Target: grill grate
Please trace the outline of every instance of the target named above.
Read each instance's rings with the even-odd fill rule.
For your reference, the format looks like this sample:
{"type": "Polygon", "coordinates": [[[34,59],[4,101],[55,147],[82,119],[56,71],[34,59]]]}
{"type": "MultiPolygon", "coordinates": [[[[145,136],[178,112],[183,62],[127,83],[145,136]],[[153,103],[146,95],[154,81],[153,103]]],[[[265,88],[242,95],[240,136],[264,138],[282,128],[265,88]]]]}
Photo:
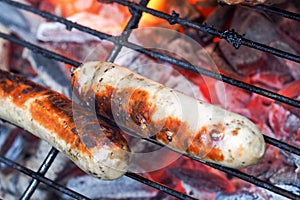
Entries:
{"type": "MultiPolygon", "coordinates": [[[[151,9],[145,7],[149,0],[142,0],[140,5],[126,1],[116,0],[111,1],[127,6],[132,9],[132,17],[128,23],[124,31],[120,37],[113,37],[105,33],[98,32],[92,29],[88,28],[51,14],[14,1],[6,0],[0,0],[1,1],[16,7],[36,14],[53,21],[59,22],[65,25],[68,30],[75,28],[84,32],[89,33],[102,39],[109,40],[115,44],[113,49],[106,61],[113,61],[123,46],[138,50],[140,52],[161,60],[174,64],[178,66],[225,82],[247,90],[267,97],[277,101],[291,105],[300,109],[300,102],[258,87],[233,79],[229,77],[217,74],[208,70],[202,69],[185,62],[166,55],[145,49],[132,43],[127,42],[131,29],[137,27],[142,12],[147,12],[158,17],[165,19],[172,24],[176,23],[203,31],[224,39],[231,43],[237,48],[241,45],[243,45],[260,50],[300,63],[300,57],[296,55],[290,54],[244,38],[233,30],[229,30],[222,32],[206,25],[199,25],[180,18],[175,12],[170,15],[151,9]]],[[[42,164],[38,172],[35,172],[20,165],[4,157],[0,156],[0,162],[1,162],[33,178],[32,181],[22,196],[22,199],[29,199],[40,182],[48,185],[59,191],[77,199],[88,199],[88,198],[54,182],[44,177],[44,175],[54,160],[58,152],[53,147],[42,164]]],[[[189,155],[184,155],[186,156],[229,174],[286,197],[293,199],[299,198],[300,196],[263,181],[257,178],[236,170],[231,169],[215,164],[202,161],[189,155]]],[[[25,41],[0,32],[1,37],[32,50],[33,52],[41,54],[49,58],[57,60],[71,65],[77,67],[82,64],[68,58],[45,49],[25,41]]],[[[129,172],[125,175],[129,177],[158,189],[180,199],[194,199],[178,192],[162,184],[154,182],[134,173],[129,172]]],[[[267,143],[300,156],[300,149],[270,137],[264,136],[267,143]]],[[[297,14],[265,6],[255,6],[254,8],[278,14],[292,19],[299,20],[299,15],[297,14]]],[[[149,140],[155,143],[155,141],[149,140]]]]}

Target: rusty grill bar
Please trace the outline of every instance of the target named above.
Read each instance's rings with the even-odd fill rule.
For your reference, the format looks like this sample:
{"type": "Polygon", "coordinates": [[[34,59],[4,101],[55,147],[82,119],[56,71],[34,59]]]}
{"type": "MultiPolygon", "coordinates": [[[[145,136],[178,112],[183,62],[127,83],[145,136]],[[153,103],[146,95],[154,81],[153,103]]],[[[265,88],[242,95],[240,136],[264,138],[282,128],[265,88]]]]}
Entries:
{"type": "MultiPolygon", "coordinates": [[[[36,14],[53,21],[59,22],[66,25],[66,29],[70,30],[74,28],[114,43],[114,47],[106,61],[113,61],[123,46],[133,49],[150,56],[170,63],[182,68],[190,70],[216,79],[247,90],[269,98],[295,107],[300,108],[300,102],[298,101],[258,87],[234,79],[226,76],[217,74],[211,71],[197,67],[185,62],[166,55],[149,50],[127,41],[132,29],[137,27],[143,11],[158,17],[167,20],[171,25],[176,23],[208,33],[225,40],[237,48],[243,45],[273,54],[274,55],[300,63],[300,57],[244,38],[233,30],[219,31],[209,26],[196,24],[181,18],[173,11],[171,15],[145,7],[149,0],[142,0],[140,4],[141,5],[121,0],[110,0],[105,2],[115,2],[129,7],[131,12],[132,16],[121,36],[115,37],[105,33],[99,32],[72,22],[65,19],[14,1],[6,0],[0,0],[0,1],[16,7],[36,14]]],[[[56,149],[52,148],[41,165],[39,171],[35,172],[20,165],[0,155],[0,162],[5,164],[33,178],[30,184],[20,199],[29,199],[40,182],[50,186],[55,189],[76,199],[90,199],[82,195],[63,186],[58,184],[44,176],[50,166],[55,159],[58,152],[56,149]]],[[[202,161],[189,155],[184,155],[190,158],[196,160],[226,173],[244,180],[278,194],[293,199],[298,199],[300,196],[263,181],[257,178],[236,170],[228,168],[215,164],[202,161]]],[[[0,32],[0,37],[18,44],[44,56],[77,67],[81,65],[80,63],[31,43],[0,32]]],[[[126,175],[127,176],[171,195],[180,199],[194,199],[191,197],[181,193],[162,184],[152,181],[132,172],[127,172],[126,175]]],[[[300,149],[283,142],[264,135],[266,142],[281,149],[295,154],[300,156],[300,149]]],[[[300,18],[298,14],[262,5],[252,7],[254,8],[273,13],[299,21],[300,18]]],[[[157,142],[149,140],[157,144],[157,142]]]]}

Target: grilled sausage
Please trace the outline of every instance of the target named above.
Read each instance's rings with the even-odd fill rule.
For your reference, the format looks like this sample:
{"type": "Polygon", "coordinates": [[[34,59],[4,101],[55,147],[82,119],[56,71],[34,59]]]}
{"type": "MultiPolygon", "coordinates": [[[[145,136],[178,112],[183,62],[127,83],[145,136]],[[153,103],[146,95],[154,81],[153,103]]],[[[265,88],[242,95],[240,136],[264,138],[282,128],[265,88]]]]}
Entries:
{"type": "Polygon", "coordinates": [[[238,4],[243,4],[254,5],[267,3],[270,4],[278,4],[283,2],[286,0],[217,0],[220,2],[231,5],[238,4]]]}
{"type": "Polygon", "coordinates": [[[46,88],[24,78],[5,71],[0,70],[0,118],[10,122],[49,142],[53,146],[60,151],[64,153],[79,167],[89,174],[102,179],[116,179],[123,175],[128,169],[130,157],[129,148],[119,129],[113,127],[95,117],[83,107],[73,102],[68,98],[61,94],[46,88]]]}
{"type": "Polygon", "coordinates": [[[125,68],[112,63],[102,62],[89,62],[73,71],[72,78],[72,84],[74,93],[86,103],[90,107],[94,107],[97,113],[113,120],[121,127],[125,127],[130,130],[139,134],[143,137],[150,137],[180,152],[187,153],[206,161],[217,163],[227,167],[236,168],[244,167],[257,163],[264,154],[265,150],[265,144],[263,136],[256,126],[249,120],[244,117],[190,97],[141,76],[125,68]]]}

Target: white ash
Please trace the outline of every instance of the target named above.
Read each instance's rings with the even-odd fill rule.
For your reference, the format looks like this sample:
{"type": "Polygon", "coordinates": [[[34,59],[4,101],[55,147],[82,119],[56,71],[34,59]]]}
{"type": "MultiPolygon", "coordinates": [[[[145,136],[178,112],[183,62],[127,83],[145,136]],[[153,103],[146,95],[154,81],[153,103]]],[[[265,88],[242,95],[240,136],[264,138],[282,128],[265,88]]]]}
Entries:
{"type": "Polygon", "coordinates": [[[0,5],[0,23],[5,26],[10,30],[12,30],[16,32],[30,32],[30,26],[28,21],[20,10],[20,9],[13,7],[1,2],[0,5]],[[8,12],[9,14],[9,15],[7,14],[8,12]]]}
{"type": "MultiPolygon", "coordinates": [[[[52,147],[46,142],[42,140],[41,140],[35,153],[30,159],[26,160],[25,166],[28,168],[34,170],[32,171],[37,171],[44,160],[51,149],[52,147]]],[[[47,172],[46,175],[46,177],[52,180],[55,180],[58,176],[59,173],[62,172],[69,161],[69,160],[64,154],[60,153],[59,153],[47,172]]]]}
{"type": "MultiPolygon", "coordinates": [[[[3,156],[10,159],[10,160],[17,161],[21,156],[21,155],[23,148],[23,139],[21,135],[17,135],[7,152],[3,156]]],[[[14,126],[9,124],[10,123],[2,123],[0,120],[0,149],[1,151],[6,144],[7,140],[11,137],[11,133],[15,128],[14,126]]],[[[0,163],[0,169],[3,170],[7,168],[6,164],[0,163]]]]}
{"type": "MultiPolygon", "coordinates": [[[[24,140],[21,134],[18,134],[9,149],[4,156],[34,171],[38,171],[40,166],[46,157],[51,148],[49,144],[41,140],[36,149],[33,144],[34,151],[31,149],[24,148],[24,140]],[[25,154],[31,155],[28,157],[24,157],[25,154]]],[[[9,199],[15,199],[23,194],[23,193],[29,185],[32,178],[21,173],[13,170],[2,163],[1,162],[0,179],[0,198],[9,199]],[[8,171],[8,173],[5,172],[8,171]]],[[[46,177],[50,178],[51,180],[55,180],[60,172],[64,170],[66,165],[68,161],[67,157],[62,154],[59,154],[46,174],[46,177]]],[[[2,123],[4,124],[0,124],[0,149],[3,147],[7,139],[7,138],[11,136],[11,131],[16,129],[15,126],[11,125],[7,123],[2,123]]],[[[39,186],[35,191],[31,199],[35,200],[46,199],[48,192],[39,186]]]]}
{"type": "MultiPolygon", "coordinates": [[[[2,197],[2,195],[5,200],[10,200],[10,199],[14,200],[20,197],[24,192],[29,184],[31,180],[31,178],[25,175],[21,175],[20,173],[11,173],[6,176],[2,174],[0,174],[0,197],[2,197]]],[[[38,189],[37,188],[30,199],[33,200],[41,200],[46,199],[48,193],[42,190],[38,189]]]]}
{"type": "Polygon", "coordinates": [[[248,192],[243,192],[245,193],[235,194],[231,194],[227,195],[222,193],[218,193],[216,197],[216,200],[255,200],[253,199],[258,200],[266,200],[266,199],[262,197],[252,193],[248,192]]]}
{"type": "Polygon", "coordinates": [[[206,200],[216,199],[216,193],[214,192],[210,192],[202,190],[197,189],[199,188],[194,187],[189,184],[188,184],[183,181],[182,180],[182,185],[185,190],[187,194],[197,199],[206,200]]]}
{"type": "Polygon", "coordinates": [[[36,34],[36,38],[41,41],[46,42],[72,42],[83,43],[87,41],[94,40],[98,41],[101,40],[97,37],[81,31],[75,29],[71,31],[67,30],[65,25],[62,24],[57,22],[44,22],[39,25],[36,34]]]}
{"type": "Polygon", "coordinates": [[[46,86],[54,90],[67,96],[70,96],[71,92],[70,85],[70,77],[71,75],[65,70],[65,66],[58,62],[52,59],[47,58],[42,55],[34,53],[26,49],[24,49],[23,54],[22,56],[28,60],[33,68],[37,74],[37,76],[33,78],[33,81],[39,84],[41,84],[46,86]]]}
{"type": "MultiPolygon", "coordinates": [[[[119,179],[111,181],[106,181],[97,179],[87,175],[71,178],[67,184],[67,187],[73,190],[90,198],[95,199],[149,199],[157,195],[158,191],[144,184],[130,178],[124,176],[119,179]]],[[[64,199],[74,199],[72,198],[64,195],[64,199]]]]}
{"type": "MultiPolygon", "coordinates": [[[[267,190],[263,190],[262,188],[258,188],[267,194],[268,198],[268,199],[265,200],[288,200],[291,199],[280,195],[267,190]]],[[[291,185],[279,184],[274,185],[277,186],[283,189],[291,192],[297,195],[300,195],[300,191],[299,187],[298,187],[291,185]]]]}

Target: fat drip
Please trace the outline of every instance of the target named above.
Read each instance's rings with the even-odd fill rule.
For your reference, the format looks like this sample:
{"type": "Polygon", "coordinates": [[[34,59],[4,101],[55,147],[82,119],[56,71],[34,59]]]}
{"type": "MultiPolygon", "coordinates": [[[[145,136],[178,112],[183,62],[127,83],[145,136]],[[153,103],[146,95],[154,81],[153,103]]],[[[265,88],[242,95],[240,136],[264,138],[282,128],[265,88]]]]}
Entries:
{"type": "Polygon", "coordinates": [[[258,128],[248,119],[240,115],[225,110],[221,108],[192,98],[139,75],[123,67],[107,62],[89,62],[74,71],[72,81],[74,91],[82,101],[95,110],[100,115],[115,121],[120,127],[124,127],[144,137],[148,137],[156,140],[180,152],[190,154],[203,160],[220,164],[224,166],[235,168],[245,167],[256,163],[263,157],[265,150],[265,143],[262,135],[258,128]]]}

